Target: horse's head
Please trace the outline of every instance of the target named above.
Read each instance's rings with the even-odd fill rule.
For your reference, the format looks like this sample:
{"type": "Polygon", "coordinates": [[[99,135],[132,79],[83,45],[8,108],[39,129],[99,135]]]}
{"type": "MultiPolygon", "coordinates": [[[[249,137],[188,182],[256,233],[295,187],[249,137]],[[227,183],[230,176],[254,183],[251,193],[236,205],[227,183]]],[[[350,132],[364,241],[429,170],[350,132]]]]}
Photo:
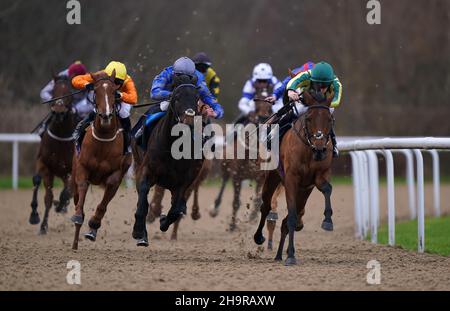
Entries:
{"type": "MultiPolygon", "coordinates": [[[[61,122],[63,121],[67,113],[71,111],[73,98],[70,95],[69,97],[63,98],[52,102],[50,108],[54,116],[56,121],[61,122]]],[[[53,74],[54,87],[53,90],[53,98],[65,96],[71,94],[71,86],[68,77],[55,75],[53,74]]]]}
{"type": "Polygon", "coordinates": [[[197,81],[197,76],[192,77],[187,75],[175,75],[174,78],[174,90],[173,90],[169,107],[169,111],[177,121],[192,126],[195,115],[199,115],[198,106],[199,96],[198,89],[196,85],[197,81]]]}
{"type": "Polygon", "coordinates": [[[330,109],[332,98],[331,96],[325,98],[321,101],[319,101],[312,96],[310,92],[304,91],[303,94],[303,102],[308,108],[303,116],[305,137],[307,142],[313,151],[314,160],[319,161],[324,160],[327,155],[327,149],[329,141],[331,129],[332,129],[333,118],[330,109]]]}
{"type": "Polygon", "coordinates": [[[273,85],[266,80],[256,80],[254,84],[255,90],[254,102],[255,106],[255,114],[256,118],[267,119],[272,113],[272,104],[264,99],[273,94],[273,85]]]}
{"type": "Polygon", "coordinates": [[[95,99],[96,113],[101,119],[100,125],[105,125],[109,126],[115,114],[116,109],[115,104],[115,95],[120,86],[115,83],[115,70],[113,70],[110,77],[106,72],[100,71],[96,73],[90,73],[93,80],[94,86],[95,99]]]}

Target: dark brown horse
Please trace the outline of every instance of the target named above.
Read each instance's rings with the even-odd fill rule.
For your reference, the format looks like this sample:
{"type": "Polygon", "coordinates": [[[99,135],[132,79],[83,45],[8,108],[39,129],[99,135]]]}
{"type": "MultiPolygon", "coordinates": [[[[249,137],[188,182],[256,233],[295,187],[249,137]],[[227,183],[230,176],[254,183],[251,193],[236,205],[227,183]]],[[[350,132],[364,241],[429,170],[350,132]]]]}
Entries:
{"type": "Polygon", "coordinates": [[[105,72],[101,71],[90,75],[93,79],[94,86],[96,114],[94,122],[87,130],[82,142],[80,155],[74,155],[73,175],[74,201],[76,208],[72,220],[75,224],[75,234],[72,249],[78,249],[79,232],[84,220],[84,205],[89,184],[100,185],[105,189],[102,201],[98,205],[94,214],[89,221],[90,231],[85,234],[86,238],[92,241],[96,240],[97,231],[106,212],[107,206],[115,195],[127,170],[131,164],[132,159],[130,154],[123,155],[123,137],[115,101],[115,93],[118,87],[114,82],[115,76],[115,70],[110,77],[105,72]]]}
{"type": "Polygon", "coordinates": [[[255,242],[260,245],[266,241],[262,233],[266,218],[270,211],[272,195],[281,182],[285,187],[288,215],[282,221],[280,242],[275,260],[282,260],[282,254],[285,238],[289,233],[288,257],[285,264],[290,265],[296,264],[294,244],[294,231],[300,231],[303,227],[302,215],[304,215],[306,202],[315,186],[322,192],[325,198],[325,209],[324,214],[325,218],[321,225],[323,229],[329,231],[333,230],[331,200],[332,187],[330,183],[330,169],[332,162],[332,145],[329,138],[333,120],[330,110],[331,97],[319,104],[309,93],[305,92],[303,102],[308,107],[307,111],[294,122],[292,127],[285,135],[281,142],[280,151],[280,160],[278,169],[268,172],[263,188],[260,223],[254,237],[255,242]]]}
{"type": "MultiPolygon", "coordinates": [[[[234,139],[234,147],[235,155],[234,159],[224,159],[221,164],[222,174],[222,182],[220,190],[214,204],[214,208],[210,212],[210,217],[217,217],[225,186],[231,176],[234,193],[232,206],[233,208],[231,222],[229,227],[230,231],[236,230],[236,216],[241,204],[240,197],[242,182],[247,179],[254,180],[256,184],[255,189],[255,196],[253,200],[254,206],[250,214],[250,220],[254,220],[257,216],[258,209],[256,208],[260,205],[261,199],[261,190],[264,180],[264,171],[260,170],[261,158],[252,159],[246,154],[245,159],[238,159],[236,156],[237,144],[242,143],[248,146],[247,142],[238,142],[238,139],[234,139]]],[[[263,123],[272,113],[272,104],[266,101],[265,98],[272,93],[272,87],[255,87],[256,92],[254,97],[255,111],[251,112],[248,117],[249,123],[257,126],[263,123]]]]}
{"type": "MultiPolygon", "coordinates": [[[[193,191],[193,196],[194,194],[191,216],[192,220],[197,220],[201,218],[198,196],[199,196],[199,189],[201,184],[207,177],[211,169],[212,165],[212,160],[205,160],[199,173],[197,177],[192,185],[189,189],[187,193],[188,199],[193,191]]],[[[164,195],[165,189],[159,186],[155,186],[152,200],[150,204],[150,208],[149,213],[147,217],[147,222],[151,223],[158,217],[160,217],[163,207],[162,202],[164,195]]],[[[174,225],[171,237],[172,241],[177,239],[177,233],[179,225],[181,218],[173,224],[174,225]]]]}
{"type": "Polygon", "coordinates": [[[160,230],[164,232],[184,214],[186,214],[186,203],[190,188],[196,178],[203,164],[203,155],[198,158],[194,157],[195,148],[185,157],[174,156],[173,143],[185,137],[191,146],[195,146],[194,139],[196,133],[190,135],[185,133],[180,137],[172,135],[174,127],[186,130],[193,127],[193,117],[200,114],[198,106],[199,97],[198,90],[192,78],[183,75],[175,77],[174,86],[167,113],[155,126],[148,137],[147,149],[136,170],[136,185],[138,193],[138,199],[132,236],[137,240],[137,246],[148,246],[148,238],[146,226],[146,217],[148,213],[148,194],[151,188],[156,185],[169,190],[172,196],[171,201],[171,207],[167,215],[160,215],[160,230]]]}
{"type": "MultiPolygon", "coordinates": [[[[48,229],[48,219],[50,209],[53,203],[53,185],[55,176],[59,178],[63,181],[64,187],[59,197],[59,201],[55,201],[56,205],[55,212],[66,212],[71,197],[71,193],[69,185],[69,178],[72,168],[72,161],[74,146],[72,136],[73,131],[76,125],[76,117],[72,110],[72,104],[73,98],[69,96],[65,98],[54,101],[50,106],[51,112],[51,118],[47,130],[43,133],[36,162],[36,173],[33,177],[33,196],[31,204],[32,210],[29,220],[30,224],[37,224],[41,221],[37,210],[38,204],[37,197],[42,178],[45,186],[45,211],[44,218],[40,227],[40,234],[46,234],[48,229]]],[[[54,83],[53,98],[60,97],[71,94],[71,90],[70,82],[67,77],[59,76],[53,76],[54,83]]]]}

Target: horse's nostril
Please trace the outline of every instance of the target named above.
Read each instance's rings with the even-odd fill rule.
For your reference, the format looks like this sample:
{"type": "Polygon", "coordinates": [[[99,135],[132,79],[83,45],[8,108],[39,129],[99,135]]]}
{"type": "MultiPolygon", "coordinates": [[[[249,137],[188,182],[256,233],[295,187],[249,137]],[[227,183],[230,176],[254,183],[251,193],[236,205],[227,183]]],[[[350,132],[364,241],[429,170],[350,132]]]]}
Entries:
{"type": "Polygon", "coordinates": [[[192,109],[190,108],[185,111],[185,115],[192,117],[195,115],[195,111],[192,109]]]}

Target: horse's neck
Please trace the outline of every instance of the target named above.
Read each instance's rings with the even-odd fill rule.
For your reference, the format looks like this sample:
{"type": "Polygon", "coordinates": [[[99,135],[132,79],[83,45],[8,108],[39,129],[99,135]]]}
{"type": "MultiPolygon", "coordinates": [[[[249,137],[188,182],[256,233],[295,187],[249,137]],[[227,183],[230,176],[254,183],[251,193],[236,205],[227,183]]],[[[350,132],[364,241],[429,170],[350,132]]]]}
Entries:
{"type": "Polygon", "coordinates": [[[65,116],[62,121],[58,121],[54,118],[53,118],[48,127],[52,133],[58,135],[62,136],[66,133],[69,137],[71,135],[75,127],[74,116],[71,112],[67,112],[65,116]]]}
{"type": "Polygon", "coordinates": [[[170,108],[169,109],[166,115],[158,123],[155,128],[152,132],[154,136],[154,139],[150,140],[156,143],[158,147],[157,149],[163,150],[170,149],[171,144],[176,139],[171,134],[172,128],[177,122],[170,108]]]}

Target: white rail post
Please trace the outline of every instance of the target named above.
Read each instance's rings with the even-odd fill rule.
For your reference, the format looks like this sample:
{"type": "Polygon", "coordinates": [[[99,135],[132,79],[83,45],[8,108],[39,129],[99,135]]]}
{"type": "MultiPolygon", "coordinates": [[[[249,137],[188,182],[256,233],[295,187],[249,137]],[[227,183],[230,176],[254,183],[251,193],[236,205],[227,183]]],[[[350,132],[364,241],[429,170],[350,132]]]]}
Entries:
{"type": "Polygon", "coordinates": [[[406,149],[404,149],[399,151],[405,155],[407,161],[406,166],[406,178],[408,191],[409,205],[408,205],[410,212],[410,219],[415,219],[417,215],[416,206],[415,184],[414,167],[413,151],[406,149]]]}
{"type": "Polygon", "coordinates": [[[375,244],[378,242],[377,236],[377,232],[379,221],[379,188],[378,165],[378,159],[374,150],[365,150],[368,160],[369,169],[370,203],[370,222],[371,242],[375,244]]]}
{"type": "Polygon", "coordinates": [[[417,198],[418,214],[417,212],[418,220],[418,252],[423,253],[425,248],[424,218],[424,181],[423,162],[423,158],[420,149],[414,149],[414,153],[416,157],[417,167],[417,198]]]}
{"type": "Polygon", "coordinates": [[[14,142],[13,140],[12,157],[12,188],[15,190],[19,189],[18,188],[18,177],[19,157],[19,143],[16,139],[14,142]]]}
{"type": "Polygon", "coordinates": [[[361,189],[361,193],[360,197],[362,217],[363,222],[362,223],[363,233],[363,237],[366,238],[368,233],[369,225],[369,207],[368,174],[368,170],[367,159],[366,154],[362,151],[357,151],[356,153],[359,158],[359,166],[360,164],[359,173],[360,179],[359,181],[361,189]]]}
{"type": "Polygon", "coordinates": [[[387,195],[388,217],[388,227],[389,235],[388,242],[391,246],[395,245],[395,197],[394,174],[394,163],[392,153],[388,150],[384,150],[384,153],[386,161],[387,186],[387,195]]]}
{"type": "Polygon", "coordinates": [[[434,150],[428,150],[432,157],[433,169],[433,183],[434,205],[434,213],[435,217],[439,217],[441,215],[440,206],[440,179],[439,156],[437,150],[433,149],[434,150]]]}
{"type": "Polygon", "coordinates": [[[356,223],[355,234],[356,238],[362,239],[364,238],[363,225],[361,201],[360,176],[361,172],[360,171],[359,157],[357,156],[355,152],[349,152],[352,160],[352,175],[354,195],[354,200],[355,222],[356,223]]]}

